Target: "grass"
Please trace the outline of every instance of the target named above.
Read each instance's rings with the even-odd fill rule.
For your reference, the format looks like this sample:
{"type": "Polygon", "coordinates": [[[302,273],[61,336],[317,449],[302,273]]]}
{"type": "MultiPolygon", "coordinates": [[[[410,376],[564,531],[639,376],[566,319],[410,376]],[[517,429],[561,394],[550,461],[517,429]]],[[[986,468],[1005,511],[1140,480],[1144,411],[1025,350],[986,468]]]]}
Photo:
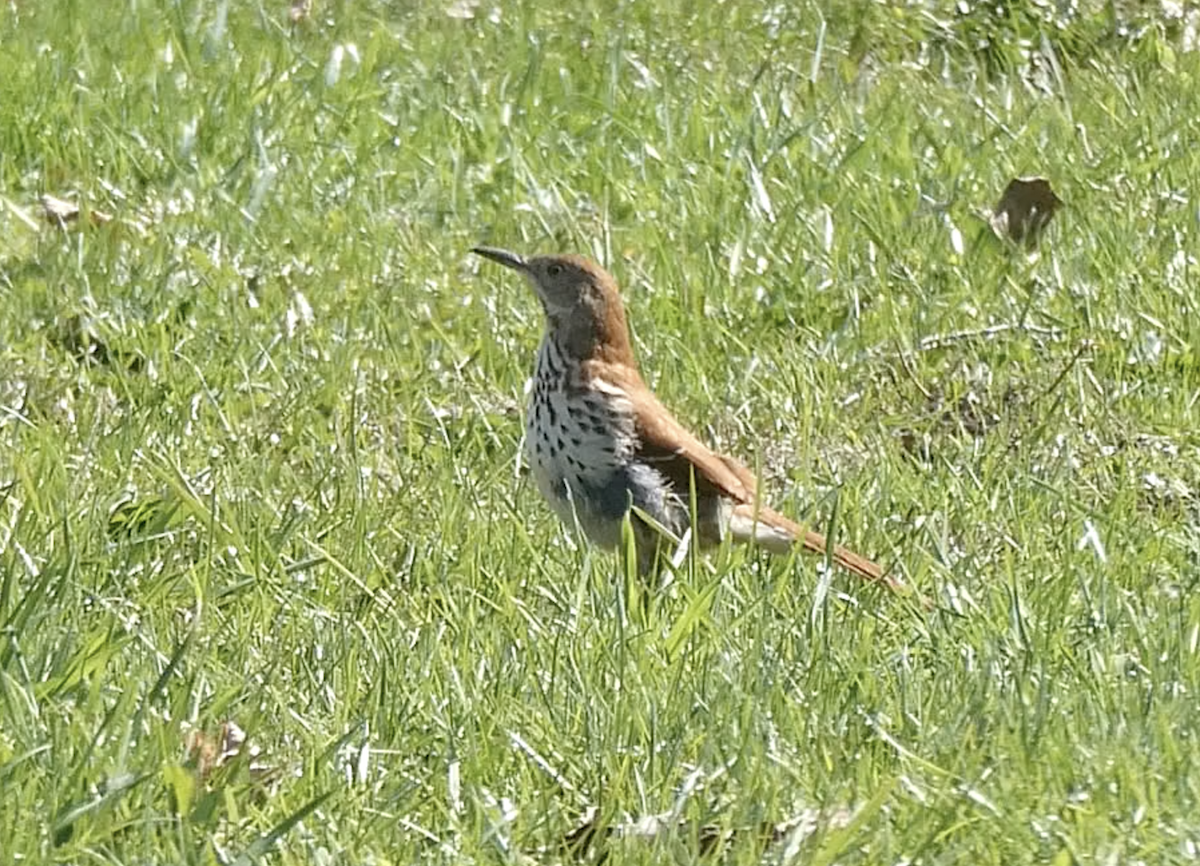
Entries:
{"type": "Polygon", "coordinates": [[[284,4],[135,0],[123,5],[13,2],[0,11],[0,849],[6,862],[490,862],[582,860],[847,863],[1192,862],[1200,842],[1200,674],[1197,233],[1199,67],[1183,23],[1088,4],[1066,21],[924,6],[589,1],[573,7],[320,2],[297,24],[284,4]],[[526,287],[466,255],[481,240],[525,251],[581,250],[606,262],[622,281],[647,378],[684,420],[761,471],[775,503],[888,563],[940,603],[936,612],[838,575],[823,602],[813,560],[776,562],[739,550],[690,564],[646,612],[626,603],[615,559],[577,546],[517,471],[520,403],[542,322],[526,287]],[[977,219],[1013,175],[1045,174],[1067,203],[1036,258],[1005,250],[977,219]],[[663,814],[663,832],[566,855],[559,846],[594,805],[601,830],[663,814]],[[248,735],[239,755],[220,762],[196,744],[231,720],[248,735]],[[65,231],[40,220],[41,193],[81,202],[85,214],[65,231]],[[813,825],[763,849],[759,828],[804,817],[813,825]],[[710,850],[698,838],[708,824],[731,833],[710,850]]]}

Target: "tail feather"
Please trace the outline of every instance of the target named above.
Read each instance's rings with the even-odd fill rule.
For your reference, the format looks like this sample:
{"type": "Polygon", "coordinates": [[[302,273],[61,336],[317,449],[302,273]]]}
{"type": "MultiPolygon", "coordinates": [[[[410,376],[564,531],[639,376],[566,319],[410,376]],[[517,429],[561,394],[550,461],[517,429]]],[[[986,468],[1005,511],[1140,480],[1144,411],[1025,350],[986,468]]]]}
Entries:
{"type": "Polygon", "coordinates": [[[827,541],[823,535],[805,528],[771,509],[744,503],[733,507],[729,515],[728,529],[733,541],[745,543],[753,542],[774,554],[788,554],[797,543],[808,551],[821,555],[829,554],[838,565],[864,579],[874,582],[884,582],[893,589],[905,589],[904,584],[888,574],[876,563],[839,545],[834,545],[830,551],[827,541]]]}

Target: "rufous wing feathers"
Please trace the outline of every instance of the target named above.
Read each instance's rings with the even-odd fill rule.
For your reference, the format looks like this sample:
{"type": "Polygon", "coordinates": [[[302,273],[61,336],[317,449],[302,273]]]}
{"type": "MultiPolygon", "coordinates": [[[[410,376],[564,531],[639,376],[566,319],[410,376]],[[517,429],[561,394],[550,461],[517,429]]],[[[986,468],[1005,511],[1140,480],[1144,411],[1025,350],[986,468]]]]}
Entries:
{"type": "MultiPolygon", "coordinates": [[[[757,543],[771,552],[785,554],[797,543],[809,551],[821,555],[827,555],[827,541],[821,534],[807,529],[778,513],[757,503],[757,487],[755,475],[738,461],[709,449],[676,420],[644,383],[635,367],[588,361],[590,368],[587,372],[624,391],[634,408],[635,430],[639,438],[639,456],[660,471],[677,490],[688,490],[695,483],[697,496],[718,495],[734,502],[728,530],[735,541],[757,543]]],[[[884,572],[878,564],[836,544],[831,551],[832,559],[845,569],[869,581],[885,580],[884,572]]],[[[891,578],[885,578],[888,585],[900,586],[891,578]]]]}

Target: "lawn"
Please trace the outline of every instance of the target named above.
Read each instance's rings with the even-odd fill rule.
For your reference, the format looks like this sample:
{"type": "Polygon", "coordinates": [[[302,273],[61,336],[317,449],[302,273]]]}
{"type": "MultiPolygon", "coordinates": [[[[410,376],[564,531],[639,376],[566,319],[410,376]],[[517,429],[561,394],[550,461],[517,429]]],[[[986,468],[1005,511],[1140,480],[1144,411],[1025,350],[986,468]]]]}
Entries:
{"type": "Polygon", "coordinates": [[[561,7],[538,3],[132,0],[119,4],[9,0],[0,11],[0,863],[758,863],[863,864],[1170,863],[1200,858],[1200,341],[1200,69],[1196,10],[1171,4],[911,5],[594,0],[561,7]],[[822,571],[818,560],[725,549],[687,562],[652,594],[623,580],[617,558],[582,546],[539,499],[519,460],[524,390],[543,323],[536,299],[517,277],[468,254],[476,243],[594,256],[620,279],[646,380],[698,435],[752,465],[775,507],[878,559],[934,603],[822,571]],[[984,219],[1013,176],[1046,176],[1065,203],[1035,251],[999,240],[984,219]]]}

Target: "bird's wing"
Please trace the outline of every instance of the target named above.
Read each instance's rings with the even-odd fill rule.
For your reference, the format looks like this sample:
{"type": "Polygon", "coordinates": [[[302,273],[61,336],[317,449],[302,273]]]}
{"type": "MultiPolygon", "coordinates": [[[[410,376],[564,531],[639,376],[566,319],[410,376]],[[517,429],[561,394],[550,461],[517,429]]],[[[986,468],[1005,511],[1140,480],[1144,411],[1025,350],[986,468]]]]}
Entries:
{"type": "MultiPolygon", "coordinates": [[[[689,489],[694,476],[697,496],[714,493],[733,499],[735,506],[731,513],[730,529],[735,540],[744,542],[754,540],[772,552],[785,553],[795,543],[823,556],[828,548],[825,537],[756,502],[756,478],[750,470],[735,460],[706,447],[674,418],[643,382],[634,367],[589,360],[585,372],[624,394],[633,406],[635,431],[639,438],[639,457],[651,464],[682,494],[689,489]]],[[[872,581],[883,580],[892,588],[903,589],[904,583],[886,573],[875,563],[839,545],[833,545],[832,558],[851,572],[872,581]]]]}
{"type": "Polygon", "coordinates": [[[658,470],[681,494],[689,490],[694,476],[697,494],[716,493],[742,503],[754,502],[756,494],[756,481],[753,473],[736,461],[709,449],[676,420],[644,383],[635,369],[624,365],[597,363],[588,373],[623,391],[633,406],[635,431],[638,436],[638,455],[658,470]]]}

